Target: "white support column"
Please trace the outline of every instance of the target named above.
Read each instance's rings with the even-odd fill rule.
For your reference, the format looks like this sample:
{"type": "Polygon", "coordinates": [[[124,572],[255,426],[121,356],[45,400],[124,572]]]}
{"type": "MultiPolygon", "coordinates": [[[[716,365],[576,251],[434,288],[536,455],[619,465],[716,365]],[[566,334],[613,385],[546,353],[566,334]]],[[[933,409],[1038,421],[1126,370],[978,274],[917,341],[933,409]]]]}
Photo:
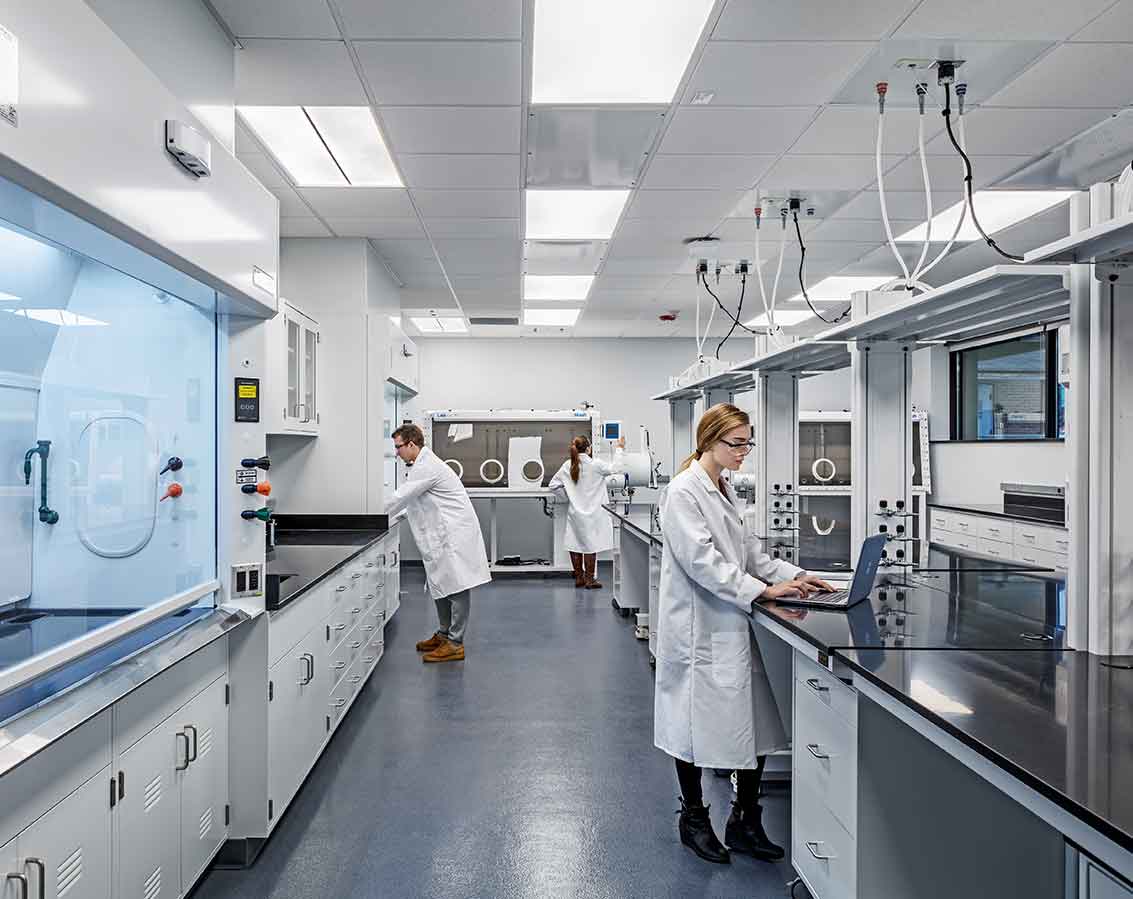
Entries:
{"type": "MultiPolygon", "coordinates": [[[[1133,579],[1129,574],[1133,559],[1133,506],[1127,468],[1133,458],[1133,417],[1128,412],[1128,398],[1133,390],[1133,284],[1127,270],[1122,280],[1114,283],[1093,279],[1090,325],[1090,429],[1089,480],[1090,509],[1088,542],[1089,550],[1088,578],[1090,602],[1088,614],[1089,650],[1101,654],[1124,654],[1133,651],[1133,579]]],[[[1091,224],[1100,224],[1112,216],[1112,185],[1102,184],[1091,189],[1091,224]]]]}
{"type": "Polygon", "coordinates": [[[670,420],[670,475],[675,477],[681,464],[693,451],[694,447],[696,422],[695,413],[695,401],[688,399],[671,400],[669,404],[670,420]]]}
{"type": "Polygon", "coordinates": [[[850,344],[854,421],[852,432],[852,460],[851,543],[854,553],[866,537],[879,533],[883,525],[895,539],[886,556],[893,562],[912,562],[911,544],[896,541],[912,537],[912,519],[899,515],[911,515],[912,450],[911,419],[911,346],[902,343],[873,342],[850,344]],[[879,515],[883,503],[893,517],[879,515]]]}
{"type": "MultiPolygon", "coordinates": [[[[1070,458],[1066,500],[1070,545],[1067,584],[1067,643],[1071,648],[1089,647],[1090,561],[1090,412],[1091,394],[1090,375],[1092,274],[1088,266],[1070,266],[1070,353],[1071,375],[1066,414],[1067,450],[1070,458]]],[[[1075,233],[1090,226],[1090,197],[1082,192],[1070,200],[1070,232],[1075,233]]]]}
{"type": "Polygon", "coordinates": [[[754,442],[762,488],[756,492],[756,520],[761,523],[765,551],[769,554],[797,564],[798,556],[797,530],[798,522],[797,477],[798,469],[798,379],[796,375],[784,373],[769,373],[758,378],[755,392],[754,442]]]}

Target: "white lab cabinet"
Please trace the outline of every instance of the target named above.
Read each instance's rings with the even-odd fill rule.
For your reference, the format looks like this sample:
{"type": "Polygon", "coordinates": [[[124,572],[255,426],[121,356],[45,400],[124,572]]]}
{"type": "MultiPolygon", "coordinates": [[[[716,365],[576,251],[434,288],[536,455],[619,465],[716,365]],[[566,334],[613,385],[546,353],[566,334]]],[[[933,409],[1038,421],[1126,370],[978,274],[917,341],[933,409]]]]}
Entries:
{"type": "Polygon", "coordinates": [[[418,350],[415,343],[405,335],[401,329],[391,323],[389,346],[389,379],[414,394],[420,390],[420,364],[418,350]]]}
{"type": "Polygon", "coordinates": [[[16,859],[27,882],[27,896],[45,899],[111,899],[111,857],[108,788],[109,768],[104,770],[53,808],[21,833],[16,841],[16,859]]]}
{"type": "Polygon", "coordinates": [[[293,434],[317,436],[321,420],[320,383],[320,358],[321,340],[319,323],[284,299],[280,304],[280,311],[273,323],[273,334],[269,343],[270,364],[268,381],[264,386],[263,415],[269,434],[293,434]]]}
{"type": "Polygon", "coordinates": [[[118,760],[118,768],[124,772],[124,795],[118,801],[116,817],[116,896],[141,896],[159,899],[177,895],[180,887],[181,820],[176,767],[179,747],[178,721],[171,717],[125,751],[118,760]]]}
{"type": "Polygon", "coordinates": [[[228,710],[226,704],[226,679],[220,677],[182,709],[177,717],[185,737],[176,742],[183,744],[180,749],[189,753],[179,760],[181,875],[181,891],[187,893],[227,838],[226,806],[228,801],[228,710]]]}

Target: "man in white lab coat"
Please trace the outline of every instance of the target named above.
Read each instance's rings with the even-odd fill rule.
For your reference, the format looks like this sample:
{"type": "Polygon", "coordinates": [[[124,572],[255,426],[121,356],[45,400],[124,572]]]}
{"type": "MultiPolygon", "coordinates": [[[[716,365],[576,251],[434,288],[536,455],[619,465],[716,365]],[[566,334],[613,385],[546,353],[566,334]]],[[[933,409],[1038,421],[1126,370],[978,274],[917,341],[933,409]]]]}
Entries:
{"type": "Polygon", "coordinates": [[[465,657],[464,638],[469,616],[471,589],[492,580],[480,525],[466,490],[454,471],[426,447],[421,429],[408,423],[394,431],[392,437],[397,455],[410,469],[406,483],[396,491],[386,510],[391,517],[405,508],[413,535],[421,553],[430,592],[437,606],[439,628],[431,637],[415,644],[425,662],[463,661],[465,657]]]}

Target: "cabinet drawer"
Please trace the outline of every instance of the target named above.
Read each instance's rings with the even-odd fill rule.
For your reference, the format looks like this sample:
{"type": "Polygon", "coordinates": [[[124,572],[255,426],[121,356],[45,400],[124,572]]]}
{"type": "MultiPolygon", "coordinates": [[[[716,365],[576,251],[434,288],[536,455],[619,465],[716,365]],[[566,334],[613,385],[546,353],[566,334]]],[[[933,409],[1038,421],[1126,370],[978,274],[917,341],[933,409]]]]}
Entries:
{"type": "Polygon", "coordinates": [[[1008,560],[1012,558],[1014,554],[1014,548],[1013,544],[1000,542],[996,540],[987,538],[982,538],[979,542],[979,553],[993,557],[1008,560]]]}
{"type": "Polygon", "coordinates": [[[978,536],[983,540],[1011,544],[1014,539],[1014,530],[1012,522],[993,519],[979,519],[978,524],[978,536]]]}
{"type": "Polygon", "coordinates": [[[810,690],[800,689],[796,694],[794,711],[793,764],[793,784],[803,783],[812,790],[823,805],[832,812],[849,834],[856,835],[857,761],[856,731],[824,704],[810,690]]]}
{"type": "Polygon", "coordinates": [[[953,522],[951,530],[956,533],[962,535],[978,536],[979,530],[979,521],[969,516],[957,515],[953,515],[953,522]]]}
{"type": "Polygon", "coordinates": [[[1023,547],[1016,544],[1014,548],[1014,556],[1016,560],[1029,564],[1066,572],[1068,567],[1068,560],[1066,556],[1051,552],[1023,547]]]}
{"type": "Polygon", "coordinates": [[[368,670],[372,670],[384,654],[384,640],[379,636],[369,640],[363,648],[361,659],[363,666],[368,670]]]}
{"type": "Polygon", "coordinates": [[[793,783],[792,788],[792,837],[791,860],[797,871],[804,876],[816,899],[856,899],[856,842],[805,784],[793,783]]]}
{"type": "Polygon", "coordinates": [[[1019,549],[1035,549],[1050,552],[1068,552],[1068,534],[1065,530],[1026,523],[1017,522],[1014,526],[1014,542],[1019,549]],[[1060,550],[1058,540],[1064,540],[1065,550],[1060,550]]]}
{"type": "Polygon", "coordinates": [[[949,531],[953,530],[952,523],[952,516],[948,513],[934,510],[930,512],[930,525],[934,534],[938,531],[949,531]]]}
{"type": "Polygon", "coordinates": [[[810,694],[820,703],[829,708],[852,728],[856,730],[857,718],[857,693],[837,678],[828,670],[818,665],[797,650],[794,654],[795,667],[796,692],[810,694]]]}
{"type": "Polygon", "coordinates": [[[346,640],[343,640],[331,654],[329,658],[329,674],[330,682],[336,685],[342,681],[354,658],[353,654],[346,640]]]}
{"type": "Polygon", "coordinates": [[[951,531],[941,530],[934,527],[931,532],[930,537],[931,541],[941,546],[950,547],[955,547],[958,541],[964,540],[965,538],[951,531]]]}

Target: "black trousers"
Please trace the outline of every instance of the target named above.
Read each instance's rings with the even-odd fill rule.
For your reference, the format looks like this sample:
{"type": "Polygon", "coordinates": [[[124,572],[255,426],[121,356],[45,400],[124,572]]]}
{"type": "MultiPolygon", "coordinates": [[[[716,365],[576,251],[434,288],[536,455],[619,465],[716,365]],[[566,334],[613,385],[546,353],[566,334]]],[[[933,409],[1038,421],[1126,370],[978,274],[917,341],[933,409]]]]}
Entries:
{"type": "MultiPolygon", "coordinates": [[[[753,809],[759,806],[759,795],[766,757],[759,755],[757,767],[753,769],[737,769],[738,802],[742,809],[753,809]]],[[[686,806],[698,807],[703,805],[703,798],[701,781],[702,769],[691,763],[679,759],[675,759],[678,778],[682,795],[686,806]]]]}

